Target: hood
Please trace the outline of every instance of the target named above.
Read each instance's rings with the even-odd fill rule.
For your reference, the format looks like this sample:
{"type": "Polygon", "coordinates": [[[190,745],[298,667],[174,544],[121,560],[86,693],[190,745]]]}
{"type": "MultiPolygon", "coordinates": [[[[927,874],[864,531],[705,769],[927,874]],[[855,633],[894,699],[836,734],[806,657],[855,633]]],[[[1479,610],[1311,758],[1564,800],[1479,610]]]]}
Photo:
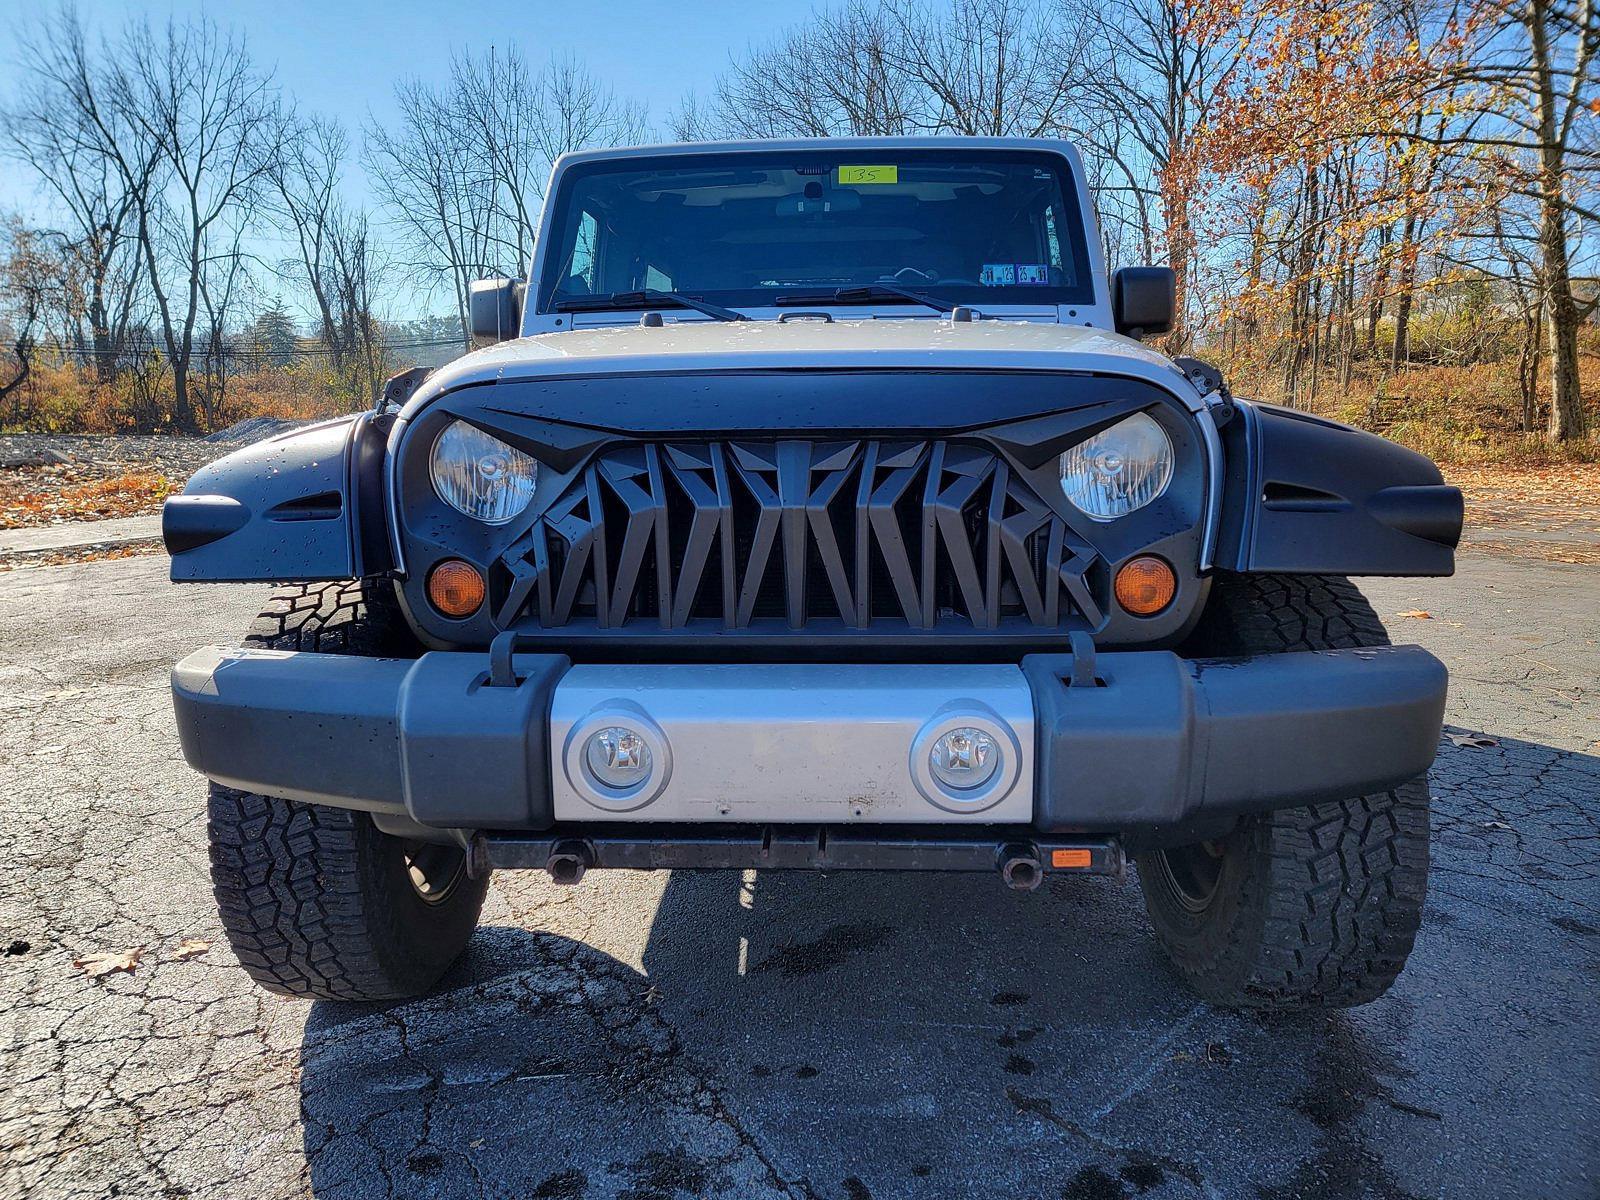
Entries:
{"type": "Polygon", "coordinates": [[[933,317],[843,320],[794,319],[735,322],[689,319],[652,327],[630,325],[550,333],[503,342],[455,360],[431,375],[404,408],[407,415],[448,391],[474,384],[661,374],[804,370],[898,370],[1072,372],[1129,377],[1152,383],[1179,397],[1190,408],[1200,407],[1199,393],[1171,360],[1136,341],[1092,327],[1003,320],[954,321],[933,317]]]}

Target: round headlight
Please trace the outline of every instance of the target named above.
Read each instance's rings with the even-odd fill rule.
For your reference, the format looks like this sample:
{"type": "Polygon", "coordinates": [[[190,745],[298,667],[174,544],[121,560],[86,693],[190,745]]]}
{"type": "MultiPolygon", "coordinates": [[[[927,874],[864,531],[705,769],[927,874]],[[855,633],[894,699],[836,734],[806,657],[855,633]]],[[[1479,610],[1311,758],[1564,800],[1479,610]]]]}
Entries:
{"type": "Polygon", "coordinates": [[[1172,477],[1174,453],[1171,440],[1158,422],[1140,412],[1108,428],[1063,453],[1059,461],[1062,490],[1071,503],[1095,521],[1108,521],[1127,515],[1151,503],[1164,492],[1172,477]]]}
{"type": "Polygon", "coordinates": [[[533,497],[537,476],[537,463],[533,458],[470,424],[458,420],[447,427],[435,441],[430,458],[430,473],[437,496],[456,510],[491,525],[506,524],[525,509],[533,497]]]}

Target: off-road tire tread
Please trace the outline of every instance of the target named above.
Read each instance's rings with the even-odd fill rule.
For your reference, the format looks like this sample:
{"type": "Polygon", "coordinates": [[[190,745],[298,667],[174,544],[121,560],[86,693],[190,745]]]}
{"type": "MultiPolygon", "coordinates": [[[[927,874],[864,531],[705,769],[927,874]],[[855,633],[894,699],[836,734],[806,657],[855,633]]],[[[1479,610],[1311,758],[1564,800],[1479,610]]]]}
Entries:
{"type": "MultiPolygon", "coordinates": [[[[1156,919],[1157,932],[1181,974],[1203,997],[1220,1004],[1265,1009],[1354,1006],[1381,997],[1403,968],[1421,922],[1429,862],[1429,795],[1425,777],[1388,792],[1267,813],[1247,820],[1229,842],[1244,854],[1244,868],[1223,943],[1174,945],[1170,923],[1156,919]]],[[[1380,619],[1356,587],[1343,577],[1287,577],[1224,575],[1216,580],[1207,612],[1188,650],[1203,654],[1238,654],[1387,645],[1389,640],[1380,619]]],[[[1154,866],[1141,859],[1141,880],[1154,917],[1161,902],[1154,866]]]]}
{"type": "MultiPolygon", "coordinates": [[[[416,909],[385,875],[386,839],[365,813],[254,794],[212,783],[207,804],[212,880],[222,924],[240,965],[260,986],[282,995],[346,1001],[387,1001],[416,995],[431,986],[459,953],[476,922],[488,880],[463,879],[438,912],[428,911],[419,929],[416,909]]],[[[276,594],[245,637],[247,645],[353,654],[415,653],[384,581],[295,585],[276,594]]]]}
{"type": "Polygon", "coordinates": [[[288,585],[275,592],[243,638],[245,644],[267,648],[369,656],[414,656],[418,650],[387,580],[352,580],[288,585]]]}
{"type": "Polygon", "coordinates": [[[213,885],[223,925],[238,961],[257,983],[282,995],[347,1000],[392,999],[394,987],[377,962],[358,874],[357,813],[243,792],[212,783],[208,805],[213,885]]]}

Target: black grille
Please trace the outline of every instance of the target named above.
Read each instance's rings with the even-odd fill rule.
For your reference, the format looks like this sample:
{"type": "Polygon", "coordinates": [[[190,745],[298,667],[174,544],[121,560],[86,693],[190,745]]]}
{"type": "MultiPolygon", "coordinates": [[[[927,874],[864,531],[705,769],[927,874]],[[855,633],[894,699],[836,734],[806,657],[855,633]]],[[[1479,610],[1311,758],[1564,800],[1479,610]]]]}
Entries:
{"type": "Polygon", "coordinates": [[[609,449],[593,460],[503,557],[496,590],[496,623],[504,629],[529,620],[547,629],[580,623],[611,630],[647,623],[666,629],[780,627],[796,629],[823,622],[852,629],[931,629],[955,622],[974,629],[1099,625],[1097,556],[1001,458],[983,447],[942,441],[875,440],[636,444],[609,449]]]}

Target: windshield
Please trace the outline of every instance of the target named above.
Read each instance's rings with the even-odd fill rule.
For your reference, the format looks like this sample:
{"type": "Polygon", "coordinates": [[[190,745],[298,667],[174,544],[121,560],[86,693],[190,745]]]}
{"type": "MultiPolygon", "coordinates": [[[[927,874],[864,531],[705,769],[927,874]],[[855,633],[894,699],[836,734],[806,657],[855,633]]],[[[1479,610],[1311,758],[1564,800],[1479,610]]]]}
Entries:
{"type": "Polygon", "coordinates": [[[950,302],[977,306],[1087,304],[1093,300],[1081,217],[1069,167],[1061,157],[1047,153],[946,150],[833,150],[705,154],[583,163],[565,171],[550,229],[550,248],[539,289],[541,311],[600,307],[595,298],[617,295],[619,308],[653,308],[655,297],[622,293],[675,293],[725,306],[764,307],[804,300],[829,304],[840,289],[865,289],[839,301],[919,307],[873,285],[888,285],[950,302]]]}

